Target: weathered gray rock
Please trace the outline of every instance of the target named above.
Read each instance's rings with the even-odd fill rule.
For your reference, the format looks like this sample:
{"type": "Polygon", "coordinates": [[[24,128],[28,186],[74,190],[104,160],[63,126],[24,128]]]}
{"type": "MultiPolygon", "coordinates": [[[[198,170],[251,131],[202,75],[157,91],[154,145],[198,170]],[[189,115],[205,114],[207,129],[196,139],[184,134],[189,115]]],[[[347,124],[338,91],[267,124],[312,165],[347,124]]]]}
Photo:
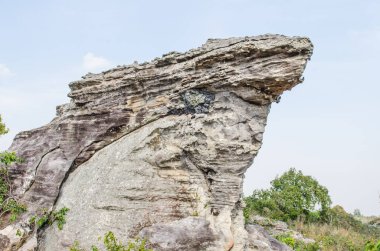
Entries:
{"type": "Polygon", "coordinates": [[[308,238],[304,237],[301,233],[294,230],[288,228],[288,225],[284,222],[275,220],[257,215],[251,215],[250,219],[248,220],[250,224],[256,226],[258,225],[266,229],[267,234],[274,237],[279,236],[290,236],[296,240],[306,244],[315,243],[315,240],[308,238]]]}
{"type": "MultiPolygon", "coordinates": [[[[10,171],[18,195],[28,206],[28,212],[19,223],[9,226],[8,230],[21,229],[27,237],[22,240],[31,243],[38,243],[38,250],[66,250],[76,239],[86,248],[96,243],[99,236],[110,230],[125,241],[138,235],[147,238],[156,250],[249,250],[249,236],[244,227],[241,198],[244,173],[251,164],[261,146],[266,119],[272,102],[279,100],[280,95],[302,81],[302,73],[312,52],[312,45],[308,38],[266,35],[254,37],[209,40],[202,47],[183,53],[172,52],[148,63],[120,67],[98,74],[88,74],[82,80],[71,83],[70,103],[57,108],[57,117],[46,126],[17,135],[11,147],[26,161],[10,171]],[[35,233],[27,225],[28,217],[42,208],[52,209],[64,206],[70,208],[64,228],[61,232],[52,226],[35,233]]],[[[0,239],[8,244],[2,250],[7,250],[12,245],[20,245],[20,240],[15,240],[0,229],[0,239]]]]}
{"type": "Polygon", "coordinates": [[[288,251],[292,250],[291,248],[272,237],[262,226],[254,224],[249,224],[245,226],[248,233],[248,246],[247,250],[272,251],[288,251]]]}

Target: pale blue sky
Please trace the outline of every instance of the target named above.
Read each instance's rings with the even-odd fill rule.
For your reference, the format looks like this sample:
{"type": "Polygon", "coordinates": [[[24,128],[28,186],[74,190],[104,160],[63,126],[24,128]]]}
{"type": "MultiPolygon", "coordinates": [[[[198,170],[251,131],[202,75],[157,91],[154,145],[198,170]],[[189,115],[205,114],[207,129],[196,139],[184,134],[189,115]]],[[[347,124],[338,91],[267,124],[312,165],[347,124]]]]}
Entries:
{"type": "Polygon", "coordinates": [[[244,192],[248,195],[255,188],[268,187],[271,179],[291,166],[315,177],[328,188],[335,204],[342,204],[349,212],[358,207],[365,214],[380,214],[380,152],[380,100],[378,96],[380,88],[378,75],[380,71],[380,0],[322,0],[316,1],[294,0],[231,0],[151,1],[47,0],[25,1],[17,0],[0,0],[0,111],[11,130],[10,134],[0,139],[0,149],[8,147],[15,133],[44,125],[55,116],[55,106],[67,102],[68,83],[79,78],[89,71],[98,72],[103,69],[122,64],[147,61],[170,51],[183,51],[200,45],[210,38],[220,38],[268,33],[309,36],[315,45],[314,55],[305,72],[305,82],[283,96],[281,103],[273,105],[264,139],[264,144],[253,166],[247,173],[244,192]]]}

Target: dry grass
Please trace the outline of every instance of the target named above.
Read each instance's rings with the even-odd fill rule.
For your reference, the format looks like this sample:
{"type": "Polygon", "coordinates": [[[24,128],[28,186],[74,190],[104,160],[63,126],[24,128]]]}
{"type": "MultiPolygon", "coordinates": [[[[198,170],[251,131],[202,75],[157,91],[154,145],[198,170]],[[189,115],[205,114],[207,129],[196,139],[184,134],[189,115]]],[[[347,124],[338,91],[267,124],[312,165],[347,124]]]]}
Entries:
{"type": "Polygon", "coordinates": [[[370,235],[358,232],[353,229],[334,226],[326,224],[307,224],[300,222],[295,222],[293,228],[297,231],[301,232],[305,236],[314,240],[320,244],[321,250],[326,251],[350,251],[363,250],[366,242],[370,240],[375,241],[379,236],[374,235],[370,235]]]}

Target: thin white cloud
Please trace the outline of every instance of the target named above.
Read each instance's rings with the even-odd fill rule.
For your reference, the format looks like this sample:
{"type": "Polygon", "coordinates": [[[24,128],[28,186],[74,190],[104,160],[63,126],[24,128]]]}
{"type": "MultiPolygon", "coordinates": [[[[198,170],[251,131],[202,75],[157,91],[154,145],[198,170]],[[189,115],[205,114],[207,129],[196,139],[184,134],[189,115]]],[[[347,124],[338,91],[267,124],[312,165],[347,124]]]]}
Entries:
{"type": "Polygon", "coordinates": [[[102,70],[108,68],[112,66],[112,63],[108,60],[105,58],[98,56],[94,55],[93,53],[89,52],[83,58],[83,68],[88,71],[97,71],[102,70]]]}
{"type": "Polygon", "coordinates": [[[4,78],[9,77],[13,75],[12,71],[5,65],[4,64],[0,64],[0,78],[4,78]]]}

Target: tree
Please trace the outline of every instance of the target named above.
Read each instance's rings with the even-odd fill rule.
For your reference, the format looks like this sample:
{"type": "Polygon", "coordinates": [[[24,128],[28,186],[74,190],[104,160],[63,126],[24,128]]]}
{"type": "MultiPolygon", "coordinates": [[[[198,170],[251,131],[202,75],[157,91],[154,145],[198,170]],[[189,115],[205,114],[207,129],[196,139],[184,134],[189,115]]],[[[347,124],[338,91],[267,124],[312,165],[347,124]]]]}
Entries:
{"type": "MultiPolygon", "coordinates": [[[[9,221],[15,221],[18,215],[24,212],[26,208],[23,204],[19,203],[17,199],[13,194],[12,188],[12,184],[9,177],[9,166],[16,162],[20,162],[22,160],[17,157],[14,152],[3,151],[5,152],[0,152],[0,221],[4,215],[10,214],[9,221]]],[[[2,121],[1,114],[0,117],[0,135],[3,135],[9,132],[5,125],[2,121]]]]}
{"type": "Polygon", "coordinates": [[[362,216],[362,215],[359,209],[355,209],[353,213],[354,216],[358,217],[362,216]]]}
{"type": "Polygon", "coordinates": [[[313,177],[304,175],[301,171],[300,172],[293,168],[271,181],[271,186],[269,189],[255,190],[252,195],[246,198],[245,218],[249,217],[250,214],[255,213],[275,219],[287,221],[291,220],[302,219],[309,221],[318,221],[327,217],[328,212],[331,205],[331,199],[326,188],[318,183],[313,177]]]}
{"type": "Polygon", "coordinates": [[[2,118],[0,114],[0,135],[4,135],[4,134],[8,133],[8,130],[5,125],[2,121],[2,118]]]}

